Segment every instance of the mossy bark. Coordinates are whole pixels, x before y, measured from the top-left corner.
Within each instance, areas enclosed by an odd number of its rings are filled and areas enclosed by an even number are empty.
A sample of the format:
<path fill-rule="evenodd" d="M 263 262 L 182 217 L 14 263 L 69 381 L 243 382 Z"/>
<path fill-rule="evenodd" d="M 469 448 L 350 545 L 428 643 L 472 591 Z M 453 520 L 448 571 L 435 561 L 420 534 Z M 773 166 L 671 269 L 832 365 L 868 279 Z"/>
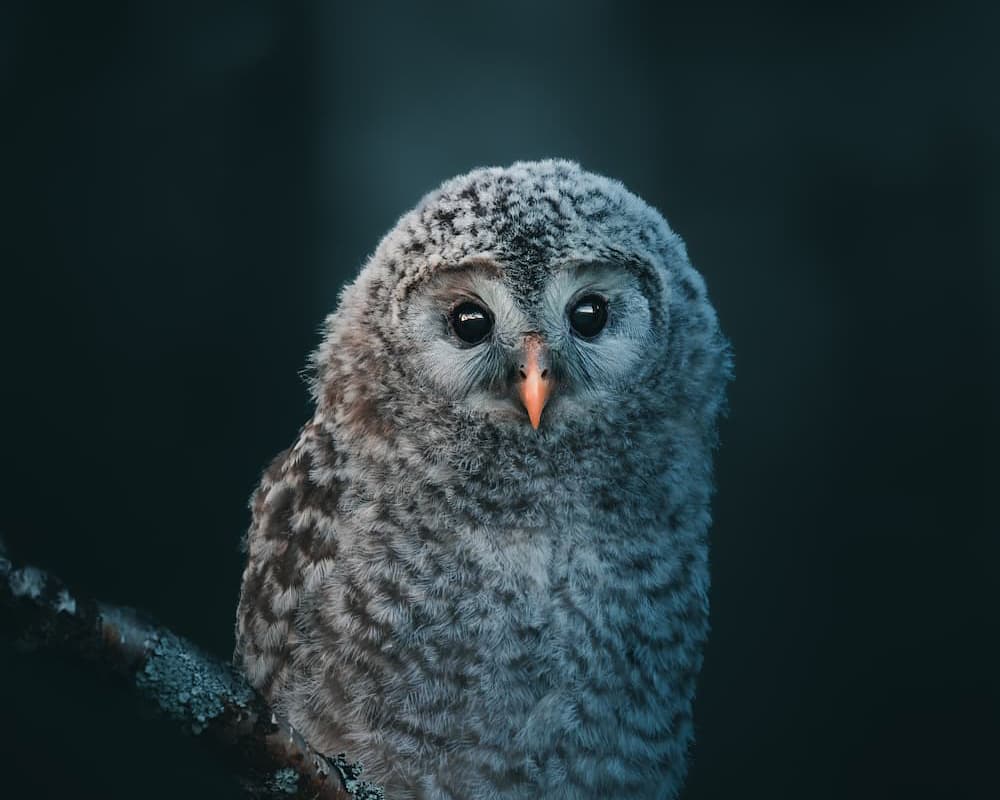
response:
<path fill-rule="evenodd" d="M 276 717 L 267 704 L 231 665 L 212 659 L 193 644 L 131 609 L 105 605 L 73 593 L 58 578 L 34 567 L 14 567 L 0 544 L 0 634 L 15 639 L 25 648 L 56 650 L 90 664 L 97 670 L 118 675 L 124 684 L 141 694 L 190 734 L 201 738 L 227 762 L 250 797 L 262 799 L 380 800 L 383 796 L 380 788 L 360 780 L 360 765 L 349 763 L 342 755 L 332 759 L 313 751 L 300 735 Z"/>

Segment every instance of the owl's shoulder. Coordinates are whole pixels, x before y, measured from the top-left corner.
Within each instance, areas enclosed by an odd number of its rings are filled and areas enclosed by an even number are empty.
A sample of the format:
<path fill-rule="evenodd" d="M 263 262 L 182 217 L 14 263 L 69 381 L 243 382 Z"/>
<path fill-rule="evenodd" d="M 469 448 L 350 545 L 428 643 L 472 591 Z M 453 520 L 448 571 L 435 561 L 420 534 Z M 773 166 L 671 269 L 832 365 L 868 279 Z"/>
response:
<path fill-rule="evenodd" d="M 301 602 L 319 583 L 337 555 L 336 514 L 342 485 L 336 474 L 336 455 L 331 441 L 319 425 L 311 423 L 304 427 L 295 445 L 279 454 L 265 471 L 251 498 L 252 520 L 246 537 L 247 563 L 243 576 L 237 619 L 237 654 L 251 683 L 266 693 L 279 690 L 296 644 L 295 617 Z"/>

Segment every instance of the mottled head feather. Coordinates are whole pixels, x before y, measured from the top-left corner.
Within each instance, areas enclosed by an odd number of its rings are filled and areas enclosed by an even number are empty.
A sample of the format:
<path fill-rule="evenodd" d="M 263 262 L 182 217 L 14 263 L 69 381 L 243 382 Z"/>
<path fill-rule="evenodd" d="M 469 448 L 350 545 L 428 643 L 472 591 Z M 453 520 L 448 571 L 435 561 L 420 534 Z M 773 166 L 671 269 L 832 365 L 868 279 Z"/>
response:
<path fill-rule="evenodd" d="M 594 174 L 567 160 L 545 160 L 478 169 L 446 181 L 405 214 L 382 240 L 354 283 L 343 292 L 339 309 L 328 318 L 325 341 L 314 357 L 316 398 L 322 407 L 326 398 L 336 398 L 346 375 L 363 367 L 374 384 L 390 385 L 392 396 L 405 389 L 420 395 L 422 404 L 441 402 L 437 411 L 445 416 L 457 411 L 452 397 L 437 397 L 421 376 L 409 373 L 415 348 L 412 330 L 401 325 L 421 287 L 463 269 L 500 273 L 515 303 L 525 308 L 537 302 L 560 266 L 599 264 L 634 276 L 648 302 L 650 353 L 632 379 L 663 395 L 658 405 L 677 415 L 682 413 L 713 420 L 723 404 L 723 389 L 731 370 L 728 344 L 721 333 L 701 276 L 690 264 L 682 239 L 672 231 L 660 213 L 616 181 Z M 643 412 L 627 402 L 619 407 L 623 414 Z M 370 398 L 378 405 L 379 391 L 374 387 Z"/>

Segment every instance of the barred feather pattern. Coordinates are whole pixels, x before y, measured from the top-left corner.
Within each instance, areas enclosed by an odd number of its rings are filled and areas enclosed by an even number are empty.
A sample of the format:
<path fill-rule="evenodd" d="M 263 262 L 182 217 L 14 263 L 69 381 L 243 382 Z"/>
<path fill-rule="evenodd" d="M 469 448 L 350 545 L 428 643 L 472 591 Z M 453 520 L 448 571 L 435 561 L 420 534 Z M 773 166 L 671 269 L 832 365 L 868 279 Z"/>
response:
<path fill-rule="evenodd" d="M 329 319 L 323 344 L 314 357 L 316 411 L 292 447 L 273 461 L 256 490 L 237 622 L 238 656 L 250 680 L 318 750 L 358 757 L 391 798 L 512 800 L 516 798 L 674 798 L 681 787 L 693 734 L 692 707 L 708 624 L 708 530 L 715 426 L 731 371 L 731 356 L 700 278 L 662 217 L 616 183 L 584 172 L 571 162 L 543 161 L 469 173 L 431 194 L 388 235 Z M 484 254 L 501 266 L 505 281 L 528 301 L 550 278 L 551 264 L 572 257 L 632 264 L 652 302 L 649 354 L 595 414 L 557 414 L 537 431 L 469 406 L 416 374 L 414 352 L 423 345 L 405 330 L 408 304 L 441 265 Z"/>

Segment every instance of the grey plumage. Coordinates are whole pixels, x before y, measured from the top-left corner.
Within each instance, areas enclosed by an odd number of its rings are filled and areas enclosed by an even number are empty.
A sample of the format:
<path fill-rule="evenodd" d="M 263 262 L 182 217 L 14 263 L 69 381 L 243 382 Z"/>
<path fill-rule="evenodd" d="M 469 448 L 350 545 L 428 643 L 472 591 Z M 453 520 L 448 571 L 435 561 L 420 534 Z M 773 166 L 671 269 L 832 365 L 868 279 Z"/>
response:
<path fill-rule="evenodd" d="M 715 428 L 730 370 L 729 347 L 681 240 L 656 211 L 618 184 L 565 161 L 542 161 L 474 171 L 444 183 L 398 221 L 329 316 L 322 345 L 313 357 L 315 412 L 292 448 L 276 458 L 256 491 L 238 617 L 238 652 L 250 680 L 319 750 L 358 757 L 391 798 L 672 798 L 682 783 L 692 730 L 692 700 L 708 625 L 707 536 Z M 489 311 L 494 324 L 484 342 L 470 346 L 459 339 L 448 313 L 469 298 Z M 607 323 L 593 339 L 574 334 L 566 310 L 591 295 L 606 301 Z M 525 353 L 552 388 L 536 431 L 526 410 Z"/>

